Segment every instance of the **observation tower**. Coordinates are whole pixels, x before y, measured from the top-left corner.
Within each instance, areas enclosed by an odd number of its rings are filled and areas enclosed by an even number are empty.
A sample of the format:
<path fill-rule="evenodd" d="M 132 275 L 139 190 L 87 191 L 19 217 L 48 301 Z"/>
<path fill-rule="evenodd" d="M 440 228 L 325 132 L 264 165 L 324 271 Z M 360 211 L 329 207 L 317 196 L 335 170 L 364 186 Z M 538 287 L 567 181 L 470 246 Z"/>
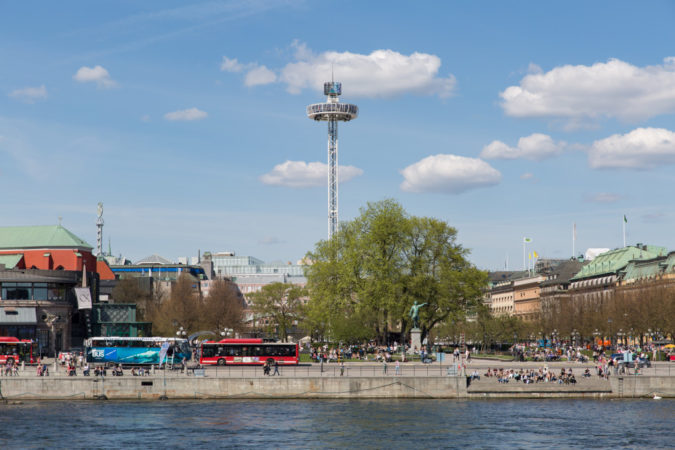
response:
<path fill-rule="evenodd" d="M 317 121 L 328 121 L 328 238 L 330 239 L 337 230 L 338 222 L 338 121 L 342 121 L 346 122 L 358 118 L 358 106 L 346 103 L 339 103 L 339 97 L 341 94 L 341 83 L 332 81 L 324 83 L 324 93 L 327 97 L 325 103 L 318 103 L 307 106 L 307 116 L 311 119 Z"/>

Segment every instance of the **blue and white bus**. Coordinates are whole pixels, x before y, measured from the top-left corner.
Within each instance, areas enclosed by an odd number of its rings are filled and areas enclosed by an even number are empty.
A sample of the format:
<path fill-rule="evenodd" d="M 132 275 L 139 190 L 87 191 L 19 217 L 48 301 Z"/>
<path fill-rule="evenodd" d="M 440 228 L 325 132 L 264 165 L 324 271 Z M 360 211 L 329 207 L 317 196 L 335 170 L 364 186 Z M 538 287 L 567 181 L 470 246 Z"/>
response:
<path fill-rule="evenodd" d="M 187 340 L 178 338 L 152 337 L 93 337 L 85 341 L 87 362 L 95 364 L 156 365 L 160 364 L 160 354 L 163 346 L 167 349 L 161 362 L 169 365 L 182 363 L 185 358 L 186 362 L 191 359 L 192 353 Z"/>

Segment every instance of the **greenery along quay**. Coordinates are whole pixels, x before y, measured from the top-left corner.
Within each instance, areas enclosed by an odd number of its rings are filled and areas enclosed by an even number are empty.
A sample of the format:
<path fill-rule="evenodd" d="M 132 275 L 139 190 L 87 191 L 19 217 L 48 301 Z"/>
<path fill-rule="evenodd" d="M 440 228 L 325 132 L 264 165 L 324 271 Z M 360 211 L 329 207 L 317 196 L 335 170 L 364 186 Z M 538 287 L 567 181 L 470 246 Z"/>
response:
<path fill-rule="evenodd" d="M 552 303 L 542 304 L 524 320 L 510 312 L 495 313 L 488 303 L 494 282 L 486 271 L 479 270 L 469 261 L 470 251 L 457 242 L 457 230 L 445 222 L 434 218 L 409 215 L 395 200 L 385 200 L 367 204 L 353 220 L 341 223 L 340 229 L 328 240 L 322 240 L 305 256 L 307 286 L 274 283 L 263 286 L 259 292 L 247 295 L 246 300 L 253 313 L 253 320 L 244 321 L 244 298 L 232 281 L 220 280 L 213 283 L 207 296 L 202 298 L 195 294 L 187 277 L 179 278 L 166 299 L 163 294 L 149 295 L 123 279 L 114 290 L 113 297 L 120 302 L 128 301 L 137 303 L 142 320 L 151 321 L 155 335 L 174 335 L 176 328 L 193 332 L 199 330 L 231 330 L 233 334 L 261 336 L 285 341 L 290 337 L 332 343 L 331 347 L 368 342 L 384 345 L 408 342 L 413 325 L 409 312 L 415 303 L 425 306 L 417 311 L 421 341 L 440 345 L 461 346 L 466 343 L 478 352 L 507 351 L 515 344 L 552 346 L 565 344 L 589 348 L 600 343 L 606 348 L 623 344 L 668 343 L 675 328 L 675 289 L 647 289 L 642 297 L 631 294 L 609 296 L 579 304 L 562 300 Z"/>

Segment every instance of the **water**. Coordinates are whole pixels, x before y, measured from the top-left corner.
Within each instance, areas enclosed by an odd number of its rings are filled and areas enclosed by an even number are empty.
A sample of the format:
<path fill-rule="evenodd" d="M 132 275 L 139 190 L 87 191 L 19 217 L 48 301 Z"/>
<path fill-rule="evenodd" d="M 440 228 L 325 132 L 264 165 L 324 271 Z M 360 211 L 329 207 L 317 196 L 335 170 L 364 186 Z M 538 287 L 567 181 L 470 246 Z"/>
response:
<path fill-rule="evenodd" d="M 27 402 L 21 405 L 0 405 L 0 448 L 222 448 L 226 447 L 283 448 L 468 448 L 672 448 L 675 400 L 615 400 L 547 399 L 542 400 L 260 400 L 135 402 L 106 401 L 98 402 Z"/>

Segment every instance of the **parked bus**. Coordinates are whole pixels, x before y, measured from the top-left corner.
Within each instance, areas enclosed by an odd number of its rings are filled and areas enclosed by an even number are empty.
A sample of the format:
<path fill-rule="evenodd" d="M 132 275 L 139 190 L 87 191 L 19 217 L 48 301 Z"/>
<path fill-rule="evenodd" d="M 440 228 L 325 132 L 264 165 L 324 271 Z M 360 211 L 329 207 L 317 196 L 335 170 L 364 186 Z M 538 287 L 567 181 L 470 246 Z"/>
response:
<path fill-rule="evenodd" d="M 0 337 L 0 364 L 5 364 L 9 361 L 19 364 L 21 362 L 30 363 L 34 363 L 33 354 L 33 348 L 34 344 L 32 340 L 20 340 L 14 337 Z"/>
<path fill-rule="evenodd" d="M 285 365 L 298 364 L 299 360 L 299 349 L 298 344 L 276 343 L 265 342 L 261 339 L 224 339 L 218 342 L 208 341 L 202 343 L 201 347 L 200 364 L 205 365 L 218 365 L 222 366 L 227 364 L 248 365 L 261 365 L 267 362 L 274 362 Z"/>
<path fill-rule="evenodd" d="M 160 364 L 160 354 L 162 347 L 166 347 L 166 352 L 162 362 L 170 365 L 179 364 L 184 360 L 191 360 L 191 351 L 186 339 L 158 337 L 95 337 L 85 340 L 87 362 L 96 364 L 101 363 L 109 365 L 115 364 L 130 365 L 139 365 Z"/>

